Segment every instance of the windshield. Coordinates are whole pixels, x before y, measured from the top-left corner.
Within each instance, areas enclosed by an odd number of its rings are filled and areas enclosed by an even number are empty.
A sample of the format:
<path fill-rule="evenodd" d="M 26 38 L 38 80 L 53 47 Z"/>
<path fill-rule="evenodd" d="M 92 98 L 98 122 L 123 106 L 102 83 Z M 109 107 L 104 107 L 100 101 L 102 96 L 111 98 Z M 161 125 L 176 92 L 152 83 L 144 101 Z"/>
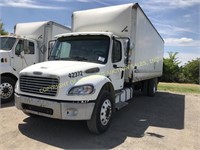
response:
<path fill-rule="evenodd" d="M 85 61 L 98 63 L 105 64 L 107 61 L 108 54 L 109 48 L 109 37 L 105 36 L 95 36 L 92 35 L 88 36 L 79 36 L 67 37 L 63 37 L 57 40 L 52 51 L 49 59 L 52 60 L 70 60 Z"/>
<path fill-rule="evenodd" d="M 10 37 L 0 37 L 0 49 L 3 50 L 11 50 L 14 45 L 15 44 L 16 38 Z"/>

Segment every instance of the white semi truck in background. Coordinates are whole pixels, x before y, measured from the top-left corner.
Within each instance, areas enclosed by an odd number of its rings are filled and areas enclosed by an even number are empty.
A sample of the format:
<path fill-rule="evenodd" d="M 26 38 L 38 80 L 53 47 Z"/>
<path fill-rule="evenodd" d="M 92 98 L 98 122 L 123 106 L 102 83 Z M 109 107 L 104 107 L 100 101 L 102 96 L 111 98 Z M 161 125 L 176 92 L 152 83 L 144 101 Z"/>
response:
<path fill-rule="evenodd" d="M 111 119 L 116 109 L 119 109 L 127 105 L 128 101 L 132 99 L 134 91 L 140 88 L 147 96 L 154 96 L 159 78 L 162 74 L 164 41 L 145 14 L 137 3 L 81 11 L 73 12 L 72 22 L 73 32 L 59 35 L 50 56 L 49 61 L 41 63 L 28 67 L 20 72 L 20 76 L 15 91 L 15 104 L 17 108 L 30 115 L 38 115 L 53 118 L 67 120 L 87 120 L 87 125 L 90 131 L 96 133 L 102 133 L 107 130 L 111 122 Z"/>
<path fill-rule="evenodd" d="M 14 30 L 15 30 L 13 35 L 0 36 L 0 74 L 1 78 L 0 87 L 0 98 L 2 103 L 11 101 L 14 97 L 14 87 L 19 75 L 19 72 L 26 67 L 40 62 L 48 60 L 49 45 L 49 41 L 54 39 L 54 36 L 58 34 L 71 32 L 71 29 L 59 24 L 52 21 L 46 21 L 42 22 L 38 22 L 22 23 L 16 24 Z"/>

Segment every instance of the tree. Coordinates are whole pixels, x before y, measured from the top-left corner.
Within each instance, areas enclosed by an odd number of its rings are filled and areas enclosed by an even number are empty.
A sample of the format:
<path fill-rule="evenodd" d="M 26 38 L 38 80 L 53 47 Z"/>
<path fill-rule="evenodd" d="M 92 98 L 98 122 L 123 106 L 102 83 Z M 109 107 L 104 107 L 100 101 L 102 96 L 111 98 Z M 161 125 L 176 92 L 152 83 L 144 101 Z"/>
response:
<path fill-rule="evenodd" d="M 178 58 L 177 56 L 178 52 L 172 53 L 174 52 L 168 52 L 169 56 L 169 58 L 164 58 L 163 65 L 163 72 L 162 81 L 169 82 L 179 82 L 190 83 L 194 83 L 198 84 L 200 81 L 200 58 L 194 59 L 196 60 L 188 61 L 184 66 L 180 66 L 179 68 L 180 61 L 179 63 Z"/>
<path fill-rule="evenodd" d="M 200 76 L 199 78 L 200 72 L 199 74 L 200 68 L 200 58 L 198 58 L 196 59 L 191 61 L 187 61 L 189 62 L 183 67 L 183 73 L 187 82 L 194 83 L 198 84 L 200 80 Z"/>
<path fill-rule="evenodd" d="M 3 27 L 4 25 L 0 19 L 0 35 L 7 35 L 9 33 L 5 31 Z"/>
<path fill-rule="evenodd" d="M 163 74 L 162 81 L 169 82 L 177 82 L 179 79 L 179 73 L 180 69 L 178 65 L 181 63 L 178 60 L 177 56 L 178 52 L 172 53 L 174 52 L 168 52 L 169 56 L 169 58 L 164 58 L 163 65 Z"/>

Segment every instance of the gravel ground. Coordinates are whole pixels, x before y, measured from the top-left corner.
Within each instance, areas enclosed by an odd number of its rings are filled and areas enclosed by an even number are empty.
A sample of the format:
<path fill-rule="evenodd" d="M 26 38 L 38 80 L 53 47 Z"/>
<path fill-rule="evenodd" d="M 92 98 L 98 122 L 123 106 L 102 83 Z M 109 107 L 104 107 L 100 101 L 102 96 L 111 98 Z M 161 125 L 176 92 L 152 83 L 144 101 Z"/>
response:
<path fill-rule="evenodd" d="M 200 150 L 200 95 L 169 93 L 159 91 L 154 98 L 145 97 L 139 94 L 135 96 L 133 101 L 130 101 L 129 105 L 121 110 L 116 112 L 113 118 L 110 129 L 105 133 L 101 135 L 95 135 L 90 133 L 87 129 L 86 122 L 84 121 L 67 121 L 57 120 L 41 117 L 29 117 L 13 106 L 13 103 L 2 105 L 0 111 L 0 150 L 9 149 L 25 149 L 29 150 L 62 149 L 104 149 L 145 150 L 149 149 L 164 150 Z"/>

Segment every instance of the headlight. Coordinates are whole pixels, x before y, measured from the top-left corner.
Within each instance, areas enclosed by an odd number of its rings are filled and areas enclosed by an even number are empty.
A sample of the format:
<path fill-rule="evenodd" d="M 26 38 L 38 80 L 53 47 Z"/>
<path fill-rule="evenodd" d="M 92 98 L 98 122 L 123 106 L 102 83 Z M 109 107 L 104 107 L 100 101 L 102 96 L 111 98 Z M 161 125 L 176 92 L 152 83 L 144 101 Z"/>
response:
<path fill-rule="evenodd" d="M 90 94 L 94 92 L 94 87 L 91 85 L 81 85 L 83 86 L 78 86 L 71 88 L 68 94 L 71 95 L 85 95 Z"/>

